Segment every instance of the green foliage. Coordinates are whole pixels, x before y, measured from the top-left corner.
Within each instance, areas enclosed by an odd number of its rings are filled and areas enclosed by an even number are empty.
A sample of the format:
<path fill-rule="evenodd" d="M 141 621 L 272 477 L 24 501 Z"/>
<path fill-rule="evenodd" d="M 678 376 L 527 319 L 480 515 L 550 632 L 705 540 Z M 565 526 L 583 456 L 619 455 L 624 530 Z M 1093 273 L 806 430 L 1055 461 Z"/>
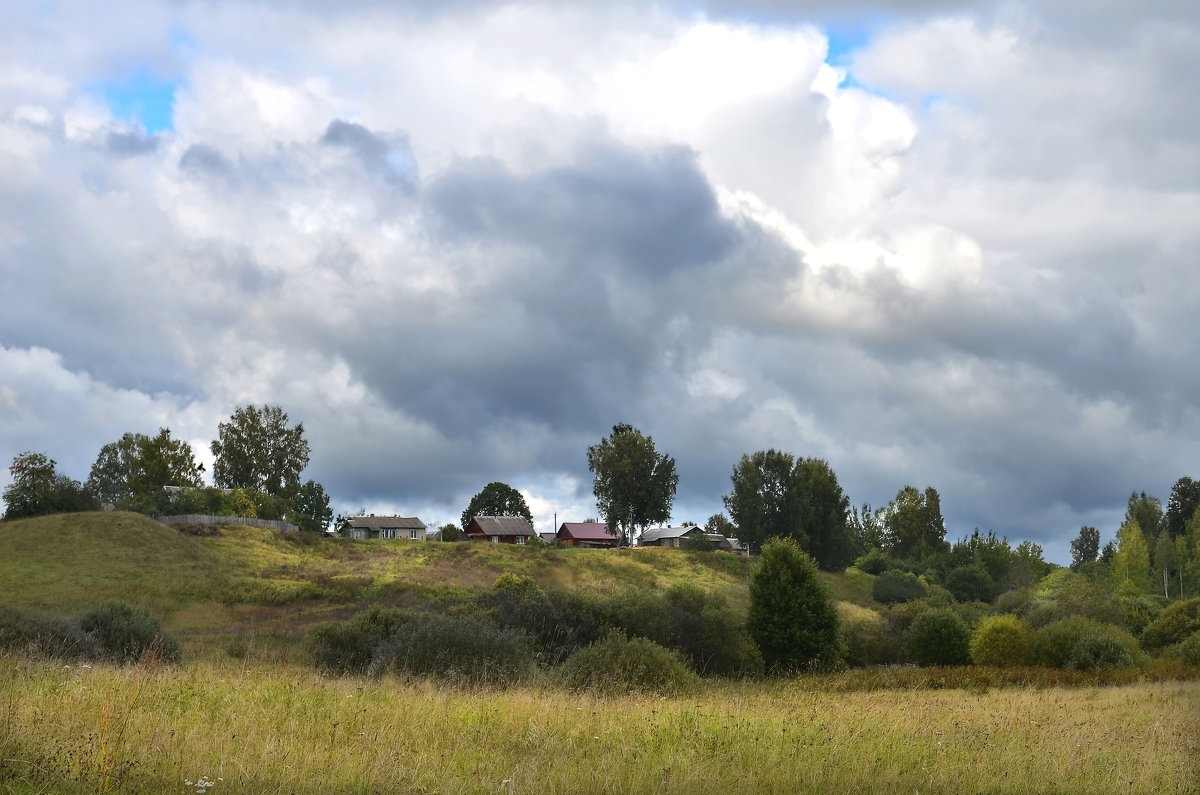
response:
<path fill-rule="evenodd" d="M 1200 629 L 1187 637 L 1173 648 L 1176 655 L 1183 664 L 1191 666 L 1200 667 Z"/>
<path fill-rule="evenodd" d="M 892 561 L 890 557 L 877 548 L 872 548 L 867 554 L 862 556 L 855 561 L 855 566 L 862 571 L 868 574 L 874 575 L 878 575 L 892 567 Z"/>
<path fill-rule="evenodd" d="M 572 655 L 557 671 L 560 682 L 571 689 L 592 691 L 598 694 L 608 695 L 620 693 L 653 693 L 663 695 L 676 695 L 690 692 L 698 688 L 698 679 L 679 654 L 644 638 L 630 638 L 621 630 L 613 629 L 604 638 Z"/>
<path fill-rule="evenodd" d="M 1173 603 L 1166 608 L 1151 622 L 1144 628 L 1140 639 L 1142 647 L 1149 651 L 1154 651 L 1182 641 L 1190 635 L 1200 630 L 1200 596 L 1190 599 Z"/>
<path fill-rule="evenodd" d="M 1200 481 L 1185 476 L 1178 479 L 1172 488 L 1167 507 L 1162 519 L 1162 525 L 1172 539 L 1187 533 L 1187 524 L 1200 510 Z"/>
<path fill-rule="evenodd" d="M 328 528 L 333 518 L 333 514 L 328 496 L 322 485 L 309 478 L 299 489 L 294 500 L 294 504 L 289 514 L 290 520 L 302 531 L 322 533 Z"/>
<path fill-rule="evenodd" d="M 1077 571 L 1084 565 L 1096 561 L 1099 555 L 1100 543 L 1100 533 L 1095 527 L 1087 526 L 1082 526 L 1078 535 L 1070 544 L 1072 558 L 1071 569 Z"/>
<path fill-rule="evenodd" d="M 1133 660 L 1139 659 L 1138 643 L 1130 633 L 1119 627 L 1098 622 L 1080 615 L 1072 615 L 1049 624 L 1035 631 L 1031 637 L 1030 651 L 1033 664 L 1054 668 L 1065 668 L 1070 666 L 1075 648 L 1085 638 L 1108 638 L 1124 648 Z"/>
<path fill-rule="evenodd" d="M 104 657 L 120 663 L 135 662 L 148 652 L 156 655 L 166 661 L 177 663 L 182 659 L 181 645 L 173 636 L 164 633 L 157 618 L 145 608 L 133 606 L 117 601 L 107 601 L 86 610 L 79 619 L 81 629 L 95 638 Z"/>
<path fill-rule="evenodd" d="M 388 673 L 428 676 L 465 683 L 495 685 L 517 682 L 530 675 L 535 665 L 531 639 L 521 631 L 500 626 L 484 618 L 471 616 L 415 615 L 412 619 L 394 628 L 376 649 L 368 670 L 373 675 Z"/>
<path fill-rule="evenodd" d="M 56 462 L 42 453 L 26 452 L 15 456 L 9 468 L 12 481 L 3 491 L 3 499 L 6 507 L 2 519 L 9 520 L 59 513 L 95 510 L 98 506 L 94 495 L 78 482 L 58 473 L 56 469 Z"/>
<path fill-rule="evenodd" d="M 837 606 L 839 615 L 839 628 L 846 650 L 845 662 L 851 666 L 889 665 L 899 663 L 902 657 L 899 641 L 886 619 L 874 610 L 845 602 L 839 602 Z"/>
<path fill-rule="evenodd" d="M 926 586 L 913 574 L 897 569 L 889 569 L 876 577 L 872 589 L 872 597 L 878 602 L 888 605 L 923 598 L 927 592 Z"/>
<path fill-rule="evenodd" d="M 715 547 L 703 533 L 698 533 L 685 538 L 683 544 L 683 549 L 689 552 L 704 553 L 711 553 L 715 552 Z"/>
<path fill-rule="evenodd" d="M 218 425 L 218 439 L 212 442 L 211 451 L 215 457 L 213 474 L 216 485 L 227 488 L 240 488 L 288 498 L 293 497 L 300 488 L 299 474 L 309 463 L 310 448 L 304 437 L 303 423 L 288 427 L 288 415 L 278 406 L 265 405 L 260 409 L 252 405 L 236 408 L 229 421 Z"/>
<path fill-rule="evenodd" d="M 947 574 L 944 584 L 945 588 L 951 592 L 956 600 L 962 602 L 991 602 L 997 597 L 997 590 L 995 582 L 987 569 L 979 563 L 955 568 Z"/>
<path fill-rule="evenodd" d="M 764 545 L 758 566 L 751 577 L 748 628 L 758 646 L 768 670 L 786 672 L 809 666 L 829 666 L 838 664 L 844 655 L 838 633 L 837 614 L 811 557 L 802 551 L 794 539 L 772 539 Z"/>
<path fill-rule="evenodd" d="M 117 508 L 145 513 L 160 513 L 164 511 L 170 499 L 163 488 L 167 486 L 202 487 L 203 466 L 196 462 L 191 446 L 185 441 L 172 438 L 170 430 L 162 427 L 156 436 L 150 437 L 144 434 L 125 433 L 120 440 L 103 445 L 90 472 L 86 486 L 102 500 L 114 504 Z"/>
<path fill-rule="evenodd" d="M 488 484 L 478 493 L 471 500 L 461 516 L 464 531 L 476 516 L 522 516 L 532 523 L 532 514 L 523 496 L 516 489 L 505 483 L 493 482 Z"/>
<path fill-rule="evenodd" d="M 36 657 L 42 657 L 69 661 L 102 659 L 101 649 L 95 637 L 80 628 L 78 621 L 44 614 L 37 611 L 0 604 L 0 652 L 14 652 Z"/>
<path fill-rule="evenodd" d="M 412 614 L 398 609 L 374 606 L 355 615 L 346 621 L 321 625 L 314 630 L 311 641 L 311 651 L 314 663 L 320 669 L 328 673 L 337 675 L 366 673 L 376 652 L 386 638 L 398 627 L 414 619 Z"/>
<path fill-rule="evenodd" d="M 757 675 L 763 673 L 763 661 L 758 649 L 739 616 L 729 607 L 723 596 L 710 593 L 693 583 L 675 583 L 667 589 L 660 605 L 652 608 L 654 618 L 646 635 L 661 645 L 679 652 L 689 659 L 694 670 L 703 675 Z"/>
<path fill-rule="evenodd" d="M 1086 635 L 1077 641 L 1066 662 L 1065 668 L 1084 670 L 1099 670 L 1118 669 L 1134 667 L 1134 658 L 1131 652 L 1115 639 L 1106 635 Z"/>
<path fill-rule="evenodd" d="M 1144 533 L 1138 524 L 1132 520 L 1126 522 L 1118 531 L 1116 552 L 1113 559 L 1112 568 L 1119 584 L 1128 583 L 1136 593 L 1145 593 L 1150 590 L 1150 564 L 1149 549 Z"/>
<path fill-rule="evenodd" d="M 615 424 L 610 435 L 587 449 L 588 468 L 594 475 L 593 488 L 599 513 L 609 528 L 619 528 L 627 545 L 640 530 L 652 524 L 669 520 L 678 482 L 674 458 L 656 451 L 653 439 L 627 424 Z"/>
<path fill-rule="evenodd" d="M 936 489 L 929 487 L 923 493 L 911 486 L 904 486 L 884 512 L 883 522 L 888 550 L 894 557 L 901 558 L 923 559 L 930 556 L 942 554 L 946 548 L 944 523 L 940 510 L 940 497 Z"/>
<path fill-rule="evenodd" d="M 439 528 L 441 541 L 446 542 L 452 542 L 457 541 L 462 531 L 459 526 L 451 523 L 446 523 Z"/>
<path fill-rule="evenodd" d="M 1029 656 L 1030 628 L 1014 615 L 998 615 L 984 618 L 976 628 L 971 638 L 970 647 L 971 658 L 974 664 L 998 667 L 1012 667 L 1026 664 Z"/>
<path fill-rule="evenodd" d="M 927 610 L 916 617 L 908 631 L 906 638 L 906 651 L 913 661 L 922 666 L 948 666 L 969 664 L 971 633 L 967 625 L 954 610 L 946 607 Z"/>

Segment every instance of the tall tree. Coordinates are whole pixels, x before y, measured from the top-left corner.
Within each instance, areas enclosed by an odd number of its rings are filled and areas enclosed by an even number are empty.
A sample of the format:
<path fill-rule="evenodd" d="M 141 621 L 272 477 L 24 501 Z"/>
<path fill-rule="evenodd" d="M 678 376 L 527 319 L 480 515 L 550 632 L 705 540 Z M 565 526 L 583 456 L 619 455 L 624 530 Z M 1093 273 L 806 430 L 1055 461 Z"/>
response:
<path fill-rule="evenodd" d="M 154 438 L 138 433 L 126 433 L 118 441 L 104 444 L 88 476 L 87 485 L 101 500 L 123 508 L 158 508 L 165 500 L 163 486 L 177 486 L 202 487 L 204 467 L 196 462 L 191 446 L 185 441 L 172 438 L 169 428 L 161 428 Z"/>
<path fill-rule="evenodd" d="M 1127 503 L 1127 508 L 1122 525 L 1132 521 L 1137 523 L 1142 530 L 1147 547 L 1153 553 L 1158 532 L 1163 516 L 1163 511 L 1161 501 L 1143 491 L 1139 493 L 1132 492 Z"/>
<path fill-rule="evenodd" d="M 1188 522 L 1200 507 L 1200 482 L 1188 477 L 1180 477 L 1173 486 L 1163 518 L 1163 525 L 1169 535 L 1173 539 L 1186 532 Z"/>
<path fill-rule="evenodd" d="M 328 496 L 322 486 L 310 478 L 299 488 L 289 515 L 291 519 L 302 531 L 317 532 L 323 532 L 328 528 L 333 516 Z"/>
<path fill-rule="evenodd" d="M 461 516 L 464 531 L 475 516 L 524 516 L 532 525 L 532 514 L 523 496 L 514 488 L 504 482 L 493 482 L 488 484 L 478 493 L 471 500 Z"/>
<path fill-rule="evenodd" d="M 845 655 L 839 638 L 837 611 L 811 557 L 792 538 L 773 538 L 765 544 L 757 567 L 751 577 L 747 628 L 758 646 L 768 668 L 778 672 L 787 672 L 812 664 L 835 664 Z"/>
<path fill-rule="evenodd" d="M 770 449 L 743 456 L 732 471 L 732 492 L 723 499 L 732 520 L 738 527 L 739 539 L 744 543 L 759 547 L 768 539 L 774 537 L 792 537 L 802 544 L 807 540 L 800 525 L 796 490 L 793 483 L 795 460 L 791 454 Z"/>
<path fill-rule="evenodd" d="M 26 452 L 15 456 L 9 468 L 12 481 L 4 490 L 2 495 L 5 506 L 4 519 L 15 519 L 55 513 L 94 510 L 98 507 L 94 495 L 81 484 L 57 472 L 57 463 L 41 452 Z"/>
<path fill-rule="evenodd" d="M 848 497 L 844 494 L 833 470 L 825 460 L 814 458 L 805 458 L 797 460 L 793 473 L 792 480 L 799 521 L 799 528 L 808 541 L 801 544 L 812 556 L 820 568 L 827 571 L 841 571 L 855 559 L 855 546 L 849 523 L 850 506 Z"/>
<path fill-rule="evenodd" d="M 616 424 L 609 436 L 587 449 L 588 466 L 594 477 L 593 486 L 599 512 L 610 528 L 620 528 L 623 541 L 628 545 L 635 536 L 634 530 L 641 530 L 654 523 L 669 521 L 678 482 L 674 459 L 656 451 L 653 439 L 627 424 Z"/>
<path fill-rule="evenodd" d="M 1130 521 L 1122 525 L 1117 534 L 1117 547 L 1113 557 L 1112 568 L 1118 583 L 1128 582 L 1140 592 L 1150 591 L 1150 562 L 1149 549 L 1142 531 L 1136 522 Z"/>
<path fill-rule="evenodd" d="M 213 472 L 216 485 L 227 488 L 241 488 L 283 497 L 294 497 L 300 486 L 300 473 L 308 464 L 310 451 L 301 422 L 289 428 L 288 417 L 281 407 L 264 405 L 261 409 L 252 405 L 236 408 L 229 422 L 218 424 L 218 439 L 212 442 L 211 449 L 215 458 Z"/>
<path fill-rule="evenodd" d="M 929 487 L 923 493 L 911 486 L 904 486 L 884 512 L 883 522 L 889 550 L 895 557 L 909 559 L 914 558 L 919 559 L 945 551 L 945 526 L 940 510 L 940 497 L 936 489 Z"/>
<path fill-rule="evenodd" d="M 1072 557 L 1071 569 L 1077 571 L 1084 565 L 1096 561 L 1099 555 L 1100 547 L 1100 534 L 1096 528 L 1091 526 L 1082 526 L 1077 537 L 1071 542 L 1070 546 Z"/>

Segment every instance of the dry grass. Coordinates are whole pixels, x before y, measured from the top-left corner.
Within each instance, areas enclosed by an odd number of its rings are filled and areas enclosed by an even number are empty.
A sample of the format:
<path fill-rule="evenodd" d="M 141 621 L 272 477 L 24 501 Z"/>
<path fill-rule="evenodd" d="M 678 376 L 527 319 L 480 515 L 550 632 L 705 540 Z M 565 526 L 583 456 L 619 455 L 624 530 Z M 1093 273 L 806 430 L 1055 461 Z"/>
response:
<path fill-rule="evenodd" d="M 499 692 L 391 680 L 324 679 L 306 670 L 283 670 L 255 663 L 244 666 L 200 664 L 185 668 L 74 668 L 6 659 L 0 670 L 0 791 L 178 791 L 206 775 L 213 792 L 809 792 L 1194 792 L 1200 779 L 1200 684 L 1193 682 L 1144 683 L 1110 688 L 835 692 L 811 688 L 806 681 L 712 685 L 704 694 L 685 699 L 596 698 L 531 687 Z"/>

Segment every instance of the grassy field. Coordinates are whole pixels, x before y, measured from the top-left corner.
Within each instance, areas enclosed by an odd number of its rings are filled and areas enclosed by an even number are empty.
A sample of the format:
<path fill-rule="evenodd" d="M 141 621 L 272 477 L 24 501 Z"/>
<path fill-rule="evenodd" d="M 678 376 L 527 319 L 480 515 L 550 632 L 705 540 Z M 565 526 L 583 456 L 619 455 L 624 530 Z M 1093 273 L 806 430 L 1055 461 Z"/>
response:
<path fill-rule="evenodd" d="M 597 698 L 526 686 L 503 692 L 386 679 L 325 679 L 308 670 L 267 666 L 199 663 L 183 667 L 74 667 L 0 659 L 0 792 L 196 791 L 202 777 L 214 783 L 209 792 L 303 793 L 308 792 L 946 792 L 1195 792 L 1200 780 L 1200 682 L 1145 683 L 1111 688 L 884 691 L 841 693 L 812 688 L 806 680 L 716 684 L 692 698 Z"/>

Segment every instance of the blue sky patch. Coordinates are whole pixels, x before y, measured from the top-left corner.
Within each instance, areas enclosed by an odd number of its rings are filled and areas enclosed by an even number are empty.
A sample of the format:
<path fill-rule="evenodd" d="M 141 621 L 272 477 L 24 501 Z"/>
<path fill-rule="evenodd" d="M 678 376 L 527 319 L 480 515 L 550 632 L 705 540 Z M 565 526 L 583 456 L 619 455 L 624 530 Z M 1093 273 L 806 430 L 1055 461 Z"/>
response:
<path fill-rule="evenodd" d="M 177 84 L 155 74 L 148 69 L 141 68 L 123 81 L 101 82 L 94 86 L 101 93 L 112 114 L 118 118 L 141 123 L 150 134 L 173 130 L 173 108 Z"/>

